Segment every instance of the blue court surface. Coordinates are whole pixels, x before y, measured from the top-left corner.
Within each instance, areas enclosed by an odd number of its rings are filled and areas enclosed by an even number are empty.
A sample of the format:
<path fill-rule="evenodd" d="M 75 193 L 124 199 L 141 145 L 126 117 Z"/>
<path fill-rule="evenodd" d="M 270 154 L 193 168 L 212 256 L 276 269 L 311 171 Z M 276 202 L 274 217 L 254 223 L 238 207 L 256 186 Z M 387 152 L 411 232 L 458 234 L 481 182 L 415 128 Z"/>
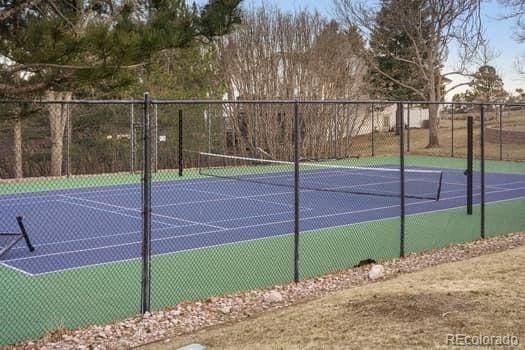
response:
<path fill-rule="evenodd" d="M 37 275 L 133 259 L 140 257 L 142 228 L 140 183 L 125 185 L 117 185 L 0 195 L 0 231 L 17 231 L 15 216 L 22 215 L 36 252 L 31 253 L 21 242 L 0 259 L 1 264 L 30 275 Z M 154 182 L 152 190 L 152 254 L 159 255 L 293 233 L 294 215 L 294 201 L 293 188 L 228 179 L 206 177 L 190 179 Z M 399 198 L 307 190 L 302 190 L 300 197 L 300 232 L 397 217 L 400 213 Z M 461 170 L 444 170 L 440 200 L 406 198 L 406 210 L 408 215 L 466 206 L 466 177 Z M 486 202 L 525 198 L 525 174 L 486 173 Z M 381 181 L 398 186 L 396 178 L 387 178 L 377 181 L 335 172 L 331 174 L 314 172 L 303 175 L 301 182 L 315 181 L 328 176 L 335 187 L 381 185 Z M 479 204 L 479 174 L 475 174 L 474 202 Z M 253 174 L 246 177 L 256 178 L 263 175 Z M 291 173 L 278 175 L 291 177 Z"/>

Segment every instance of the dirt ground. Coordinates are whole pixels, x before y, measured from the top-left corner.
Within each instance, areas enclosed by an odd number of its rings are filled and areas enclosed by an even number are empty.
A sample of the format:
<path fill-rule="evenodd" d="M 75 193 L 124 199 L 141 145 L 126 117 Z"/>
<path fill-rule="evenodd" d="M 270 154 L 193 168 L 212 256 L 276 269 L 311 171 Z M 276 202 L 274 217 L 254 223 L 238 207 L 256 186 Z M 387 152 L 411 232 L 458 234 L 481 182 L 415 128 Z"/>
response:
<path fill-rule="evenodd" d="M 209 328 L 195 333 L 166 340 L 139 348 L 143 350 L 160 350 L 177 349 L 182 346 L 193 343 L 203 344 L 209 349 L 421 349 L 454 349 L 446 343 L 448 334 L 461 334 L 477 336 L 516 336 L 520 344 L 511 348 L 525 348 L 525 274 L 522 269 L 525 264 L 525 246 L 511 250 L 438 266 L 414 273 L 400 275 L 396 278 L 346 290 L 315 300 L 263 314 L 250 320 Z"/>

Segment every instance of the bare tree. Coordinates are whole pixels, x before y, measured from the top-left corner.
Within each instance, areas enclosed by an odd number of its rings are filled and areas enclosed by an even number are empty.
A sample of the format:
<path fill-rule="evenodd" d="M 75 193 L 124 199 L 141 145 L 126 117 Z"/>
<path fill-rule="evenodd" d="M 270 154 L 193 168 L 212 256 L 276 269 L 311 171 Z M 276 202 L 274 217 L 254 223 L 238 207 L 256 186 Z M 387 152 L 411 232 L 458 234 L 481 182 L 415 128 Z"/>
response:
<path fill-rule="evenodd" d="M 244 12 L 243 25 L 222 41 L 220 47 L 229 98 L 258 99 L 355 99 L 365 97 L 363 93 L 367 68 L 366 63 L 358 54 L 363 43 L 356 31 L 342 31 L 337 23 L 329 21 L 318 14 L 305 11 L 290 14 L 274 8 L 263 7 Z M 262 149 L 276 158 L 285 158 L 291 155 L 290 143 L 292 128 L 292 110 L 288 107 L 272 105 L 268 106 L 246 106 L 241 110 L 233 108 L 228 113 L 228 122 L 235 131 L 237 140 L 242 143 L 239 151 L 255 154 Z M 356 128 L 363 123 L 344 123 L 345 119 L 357 118 L 357 114 L 350 109 L 337 109 L 332 106 L 310 106 L 301 106 L 303 157 L 322 158 L 329 150 L 329 141 L 335 133 L 350 137 L 352 124 Z M 361 113 L 360 118 L 366 117 Z"/>
<path fill-rule="evenodd" d="M 447 93 L 462 85 L 469 83 L 461 83 L 445 88 L 445 84 L 450 81 L 450 76 L 470 74 L 467 68 L 477 55 L 478 50 L 484 42 L 480 9 L 480 0 L 382 0 L 380 6 L 393 6 L 395 10 L 389 18 L 382 20 L 391 20 L 391 26 L 396 26 L 407 35 L 411 55 L 398 55 L 394 52 L 388 53 L 391 59 L 413 66 L 418 72 L 425 84 L 416 84 L 398 80 L 379 67 L 376 63 L 368 50 L 363 50 L 362 54 L 373 69 L 386 78 L 411 91 L 423 100 L 433 102 L 441 102 Z M 363 36 L 369 40 L 376 24 L 377 13 L 381 9 L 367 1 L 344 0 L 334 0 L 335 11 L 340 22 L 349 27 L 358 26 Z M 440 121 L 438 104 L 429 104 L 429 138 L 428 147 L 439 147 L 439 142 L 438 130 Z M 450 49 L 454 43 L 460 48 L 460 63 L 456 69 L 447 72 L 443 71 Z"/>
<path fill-rule="evenodd" d="M 525 0 L 499 0 L 498 2 L 504 6 L 507 11 L 504 15 L 499 18 L 504 19 L 515 19 L 517 27 L 515 32 L 517 41 L 522 43 L 525 42 Z"/>
<path fill-rule="evenodd" d="M 514 32 L 515 36 L 515 40 L 519 43 L 525 43 L 525 0 L 499 0 L 498 2 L 504 6 L 506 11 L 503 15 L 499 17 L 501 20 L 505 20 L 509 19 L 515 21 L 516 27 Z M 525 55 L 521 53 L 521 56 L 517 58 L 516 63 L 516 67 L 519 73 L 523 75 L 525 74 L 525 66 L 524 68 Z"/>

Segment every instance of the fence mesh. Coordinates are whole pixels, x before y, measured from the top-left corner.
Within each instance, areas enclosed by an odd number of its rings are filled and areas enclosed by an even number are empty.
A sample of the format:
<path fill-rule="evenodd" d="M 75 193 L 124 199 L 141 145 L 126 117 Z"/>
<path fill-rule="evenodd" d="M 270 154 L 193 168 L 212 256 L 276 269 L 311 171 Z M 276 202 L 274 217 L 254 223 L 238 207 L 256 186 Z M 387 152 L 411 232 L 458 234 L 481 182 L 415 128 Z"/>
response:
<path fill-rule="evenodd" d="M 22 240 L 0 257 L 0 278 L 2 282 L 0 324 L 0 338 L 4 344 L 37 336 L 61 327 L 77 327 L 96 322 L 109 322 L 139 312 L 140 285 L 136 283 L 140 272 L 139 254 L 141 245 L 140 188 L 140 174 L 134 175 L 129 174 L 129 106 L 105 104 L 67 104 L 49 103 L 23 105 L 26 112 L 19 119 L 3 118 L 4 131 L 2 173 L 7 179 L 2 180 L 0 195 L 0 233 L 17 233 L 21 230 L 15 217 L 22 217 L 24 226 L 35 248 L 32 253 Z"/>
<path fill-rule="evenodd" d="M 525 204 L 524 106 L 507 104 L 434 104 L 422 102 L 342 101 L 137 101 L 2 102 L 0 128 L 0 277 L 4 286 L 1 291 L 0 336 L 2 345 L 33 338 L 60 327 L 73 328 L 125 318 L 149 309 L 161 309 L 179 302 L 284 283 L 350 267 L 372 260 L 376 261 L 451 244 L 525 229 L 522 211 Z M 472 156 L 472 213 L 468 212 L 468 155 Z M 427 148 L 433 124 L 440 143 Z M 23 226 L 36 250 L 31 251 L 21 235 Z M 468 119 L 472 120 L 472 152 L 469 146 Z"/>

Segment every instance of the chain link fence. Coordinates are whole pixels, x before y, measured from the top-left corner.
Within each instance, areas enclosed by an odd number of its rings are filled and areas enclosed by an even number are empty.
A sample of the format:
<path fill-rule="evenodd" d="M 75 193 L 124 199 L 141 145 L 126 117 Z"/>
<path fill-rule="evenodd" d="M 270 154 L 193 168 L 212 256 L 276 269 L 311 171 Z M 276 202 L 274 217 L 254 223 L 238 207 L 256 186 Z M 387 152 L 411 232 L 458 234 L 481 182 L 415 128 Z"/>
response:
<path fill-rule="evenodd" d="M 42 335 L 62 327 L 73 328 L 121 319 L 150 310 L 162 309 L 183 301 L 290 282 L 362 264 L 494 235 L 525 230 L 525 181 L 525 110 L 522 105 L 368 101 L 184 101 L 150 100 L 147 94 L 144 100 L 112 101 L 48 101 L 2 102 L 0 125 L 0 277 L 4 286 L 0 292 L 0 344 L 8 344 Z M 428 147 L 431 126 L 437 134 L 439 145 Z"/>

